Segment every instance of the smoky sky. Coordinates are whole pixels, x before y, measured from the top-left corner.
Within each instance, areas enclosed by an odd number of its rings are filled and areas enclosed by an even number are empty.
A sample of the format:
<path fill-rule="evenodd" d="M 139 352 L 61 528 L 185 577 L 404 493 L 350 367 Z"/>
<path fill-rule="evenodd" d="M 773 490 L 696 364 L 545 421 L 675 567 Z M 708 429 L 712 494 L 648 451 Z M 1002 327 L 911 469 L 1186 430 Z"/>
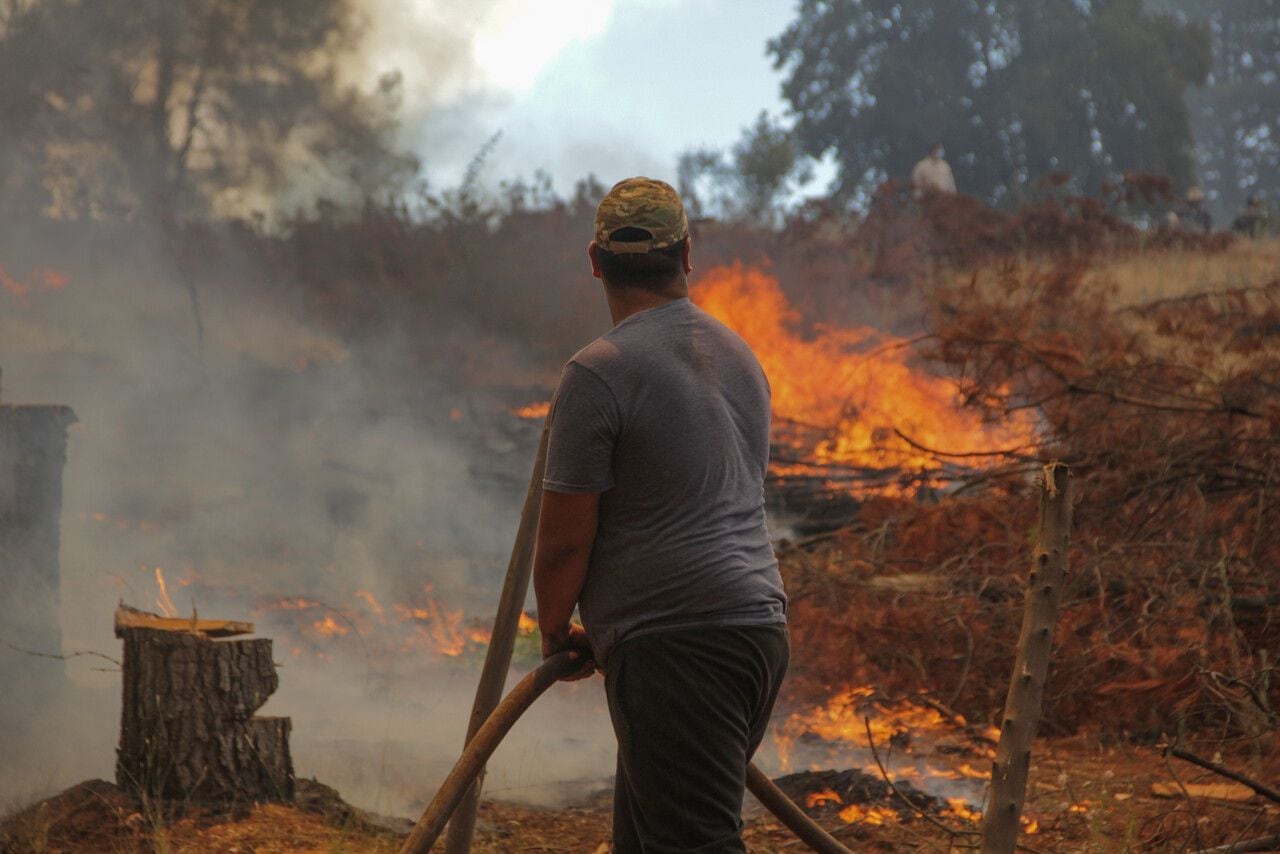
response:
<path fill-rule="evenodd" d="M 602 19 L 585 19 L 576 4 L 542 8 L 538 14 L 555 18 L 556 50 L 531 49 L 522 75 L 507 68 L 487 72 L 475 43 L 487 33 L 500 32 L 519 7 L 501 2 L 396 4 L 380 0 L 364 7 L 372 22 L 365 49 L 356 65 L 367 78 L 375 69 L 396 66 L 404 74 L 405 106 L 402 130 L 404 141 L 422 158 L 428 179 L 448 183 L 457 179 L 486 140 L 500 130 L 504 136 L 491 158 L 486 175 L 493 180 L 530 176 L 536 169 L 548 172 L 562 192 L 590 172 L 605 181 L 640 173 L 673 179 L 677 155 L 690 148 L 731 145 L 761 109 L 780 113 L 779 78 L 765 54 L 765 42 L 782 31 L 793 12 L 791 4 L 756 0 L 694 0 L 682 3 L 666 0 L 588 5 L 608 8 Z M 529 39 L 548 38 L 533 32 Z"/>

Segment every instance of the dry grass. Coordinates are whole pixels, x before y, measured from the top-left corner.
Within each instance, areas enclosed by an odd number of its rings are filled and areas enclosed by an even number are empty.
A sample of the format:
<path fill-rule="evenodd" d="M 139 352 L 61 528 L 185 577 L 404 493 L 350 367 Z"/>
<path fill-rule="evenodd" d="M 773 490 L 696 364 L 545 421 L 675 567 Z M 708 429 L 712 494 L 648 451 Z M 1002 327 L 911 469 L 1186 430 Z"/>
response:
<path fill-rule="evenodd" d="M 1184 784 L 1214 779 L 1188 766 L 1169 768 L 1154 748 L 1102 746 L 1094 737 L 1082 736 L 1038 745 L 1026 812 L 1038 821 L 1038 832 L 1021 840 L 1031 852 L 1107 852 L 1188 850 L 1276 832 L 1280 827 L 1280 810 L 1256 798 L 1240 802 L 1159 798 L 1152 795 L 1152 783 L 1171 783 L 1175 772 Z M 20 837 L 12 820 L 0 821 L 0 851 L 129 854 L 220 852 L 247 854 L 397 852 L 404 837 L 326 820 L 323 816 L 289 805 L 261 805 L 220 816 L 192 812 L 157 829 L 127 810 L 125 799 L 108 784 L 83 784 L 52 800 L 41 814 L 27 816 Z M 593 853 L 609 851 L 611 800 L 605 795 L 577 808 L 548 809 L 485 801 L 482 805 L 474 850 L 483 854 L 544 851 Z M 963 850 L 971 835 L 948 840 L 936 827 L 915 818 L 883 824 L 865 822 L 846 825 L 832 814 L 817 819 L 854 851 L 910 851 L 939 852 Z M 787 854 L 805 849 L 787 829 L 753 802 L 744 809 L 746 849 L 754 854 Z M 977 826 L 955 823 L 957 830 L 973 831 Z M 1264 769 L 1264 777 L 1274 775 L 1275 766 Z"/>
<path fill-rule="evenodd" d="M 1117 305 L 1130 305 L 1189 294 L 1259 286 L 1280 277 L 1280 237 L 1256 240 L 1237 240 L 1225 251 L 1218 253 L 1181 249 L 1125 255 L 1108 260 L 1100 258 L 1086 280 L 1114 284 Z"/>

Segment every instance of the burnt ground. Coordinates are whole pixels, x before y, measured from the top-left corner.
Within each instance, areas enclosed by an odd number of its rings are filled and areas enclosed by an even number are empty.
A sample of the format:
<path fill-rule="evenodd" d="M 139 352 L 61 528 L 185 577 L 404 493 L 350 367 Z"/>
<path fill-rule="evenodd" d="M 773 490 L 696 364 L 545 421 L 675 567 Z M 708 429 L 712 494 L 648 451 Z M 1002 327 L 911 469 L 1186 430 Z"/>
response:
<path fill-rule="evenodd" d="M 1280 807 L 1211 774 L 1162 755 L 1155 747 L 1124 745 L 1103 748 L 1095 738 L 1079 737 L 1043 744 L 1037 753 L 1027 813 L 1038 825 L 1035 833 L 1022 837 L 1029 852 L 1194 851 L 1280 833 Z M 269 852 L 395 852 L 409 827 L 405 820 L 375 816 L 345 804 L 337 792 L 313 781 L 300 781 L 297 805 L 260 805 L 222 812 L 147 808 L 104 781 L 88 781 L 12 815 L 0 823 L 0 850 L 7 852 L 213 852 L 265 854 Z M 551 851 L 608 852 L 610 799 L 602 796 L 589 803 L 557 810 L 486 801 L 482 807 L 475 850 L 481 852 Z M 815 810 L 818 820 L 854 851 L 961 851 L 973 845 L 975 824 L 951 816 L 927 820 L 907 810 L 893 795 L 879 791 L 881 815 L 894 811 L 905 817 L 874 818 L 845 825 L 828 805 Z M 805 849 L 768 814 L 752 803 L 746 810 L 746 839 L 751 852 L 793 852 Z M 1280 758 L 1274 755 L 1259 765 L 1244 757 L 1223 757 L 1223 762 L 1263 781 L 1280 778 Z M 1248 850 L 1280 850 L 1279 844 Z"/>

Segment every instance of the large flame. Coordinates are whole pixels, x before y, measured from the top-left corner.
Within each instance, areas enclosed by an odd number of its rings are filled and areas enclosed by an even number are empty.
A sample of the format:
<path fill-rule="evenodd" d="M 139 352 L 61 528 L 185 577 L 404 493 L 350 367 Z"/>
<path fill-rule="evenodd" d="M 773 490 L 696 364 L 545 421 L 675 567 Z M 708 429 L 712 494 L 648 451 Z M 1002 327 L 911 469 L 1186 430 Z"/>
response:
<path fill-rule="evenodd" d="M 963 408 L 963 397 L 955 381 L 929 374 L 910 363 L 910 342 L 867 327 L 847 328 L 816 324 L 807 332 L 800 315 L 788 301 L 775 278 L 757 269 L 739 265 L 715 268 L 700 278 L 691 294 L 696 303 L 741 335 L 754 351 L 770 380 L 774 419 L 818 429 L 822 439 L 805 454 L 805 462 L 862 469 L 928 472 L 942 468 L 942 461 L 923 447 L 953 454 L 983 453 L 1029 444 L 1034 437 L 1034 421 L 1029 414 L 998 424 L 986 423 L 976 411 Z M 775 474 L 787 475 L 787 459 L 774 466 Z M 895 491 L 891 485 L 881 491 Z"/>

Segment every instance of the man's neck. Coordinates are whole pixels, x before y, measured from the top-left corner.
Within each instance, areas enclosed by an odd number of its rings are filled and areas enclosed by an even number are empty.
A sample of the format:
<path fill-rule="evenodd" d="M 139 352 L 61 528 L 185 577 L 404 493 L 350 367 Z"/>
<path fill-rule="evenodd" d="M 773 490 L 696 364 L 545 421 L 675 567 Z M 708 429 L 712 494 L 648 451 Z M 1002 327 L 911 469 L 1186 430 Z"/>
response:
<path fill-rule="evenodd" d="M 688 297 L 688 291 L 686 279 L 682 276 L 661 291 L 654 291 L 639 287 L 606 287 L 606 296 L 614 326 L 618 325 L 631 316 L 640 312 L 658 307 Z"/>

